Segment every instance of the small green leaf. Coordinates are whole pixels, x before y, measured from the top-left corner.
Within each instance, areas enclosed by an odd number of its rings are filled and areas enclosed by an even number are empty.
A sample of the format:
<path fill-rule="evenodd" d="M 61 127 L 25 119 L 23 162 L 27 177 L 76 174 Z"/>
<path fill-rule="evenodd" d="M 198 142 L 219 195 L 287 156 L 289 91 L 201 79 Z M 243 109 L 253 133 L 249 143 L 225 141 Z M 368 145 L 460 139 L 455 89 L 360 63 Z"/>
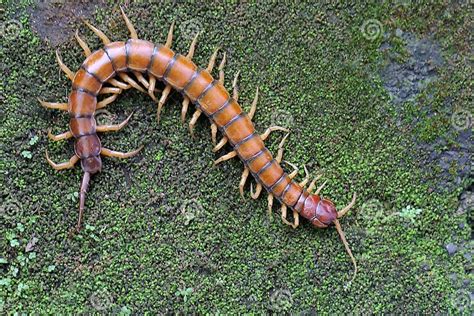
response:
<path fill-rule="evenodd" d="M 11 274 L 14 278 L 15 277 L 18 275 L 19 269 L 17 267 L 11 266 L 10 269 Z"/>
<path fill-rule="evenodd" d="M 127 316 L 131 315 L 131 310 L 129 309 L 125 306 L 123 306 L 120 310 L 118 314 L 120 316 Z"/>
<path fill-rule="evenodd" d="M 17 287 L 18 294 L 19 293 L 20 293 L 24 290 L 26 290 L 30 287 L 27 284 L 23 283 L 19 283 Z"/>
<path fill-rule="evenodd" d="M 18 231 L 22 232 L 26 229 L 24 229 L 24 225 L 20 223 L 17 223 L 16 228 L 17 226 Z"/>
<path fill-rule="evenodd" d="M 29 144 L 30 146 L 34 145 L 38 142 L 39 138 L 36 134 L 35 136 L 30 139 Z"/>
<path fill-rule="evenodd" d="M 91 225 L 86 224 L 85 229 L 90 231 L 94 231 L 95 229 L 95 227 Z"/>
<path fill-rule="evenodd" d="M 8 263 L 7 259 L 3 258 L 0 258 L 0 264 L 7 264 Z"/>
<path fill-rule="evenodd" d="M 19 254 L 16 259 L 17 259 L 18 262 L 20 262 L 20 264 L 24 264 L 24 263 L 26 259 L 26 258 L 23 254 Z"/>
<path fill-rule="evenodd" d="M 47 271 L 50 272 L 54 271 L 56 267 L 55 265 L 50 265 L 47 267 Z"/>
<path fill-rule="evenodd" d="M 32 153 L 30 151 L 24 150 L 26 151 L 22 151 L 21 154 L 21 155 L 25 158 L 31 159 L 32 157 Z"/>
<path fill-rule="evenodd" d="M 11 279 L 9 278 L 2 278 L 4 279 L 0 279 L 0 286 L 6 286 L 10 285 L 11 281 Z"/>
<path fill-rule="evenodd" d="M 10 246 L 12 247 L 16 247 L 20 245 L 18 240 L 17 239 L 14 239 L 10 240 Z"/>

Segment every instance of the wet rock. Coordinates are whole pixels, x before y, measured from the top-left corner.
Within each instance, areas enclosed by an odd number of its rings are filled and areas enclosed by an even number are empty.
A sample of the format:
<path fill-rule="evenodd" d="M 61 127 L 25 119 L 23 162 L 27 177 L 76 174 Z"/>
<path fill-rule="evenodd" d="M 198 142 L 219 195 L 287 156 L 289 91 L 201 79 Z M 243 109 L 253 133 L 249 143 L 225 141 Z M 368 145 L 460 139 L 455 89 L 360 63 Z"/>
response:
<path fill-rule="evenodd" d="M 455 244 L 451 243 L 450 243 L 446 245 L 445 246 L 446 250 L 447 250 L 449 255 L 452 256 L 457 252 L 458 248 Z"/>
<path fill-rule="evenodd" d="M 415 97 L 426 84 L 428 82 L 436 78 L 436 69 L 443 64 L 439 45 L 427 38 L 418 40 L 413 34 L 404 32 L 398 28 L 395 32 L 395 36 L 402 38 L 406 43 L 406 48 L 410 56 L 406 62 L 401 64 L 397 62 L 395 54 L 390 57 L 390 61 L 381 74 L 386 88 L 392 88 L 396 86 L 393 82 L 401 82 L 408 81 L 407 88 L 398 86 L 398 89 L 388 89 L 393 96 L 397 103 L 402 103 Z M 383 51 L 389 50 L 392 46 L 386 42 L 379 48 Z"/>

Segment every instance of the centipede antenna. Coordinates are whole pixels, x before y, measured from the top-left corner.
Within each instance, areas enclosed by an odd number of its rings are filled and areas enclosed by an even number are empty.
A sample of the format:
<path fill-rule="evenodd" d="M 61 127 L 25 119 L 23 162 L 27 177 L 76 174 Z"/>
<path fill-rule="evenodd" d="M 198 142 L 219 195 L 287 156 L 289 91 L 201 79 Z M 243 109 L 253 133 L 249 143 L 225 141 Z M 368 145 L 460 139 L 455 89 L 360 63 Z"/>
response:
<path fill-rule="evenodd" d="M 346 251 L 350 257 L 354 266 L 354 271 L 353 276 L 350 282 L 352 282 L 355 278 L 357 274 L 358 269 L 356 261 L 352 253 L 348 243 L 345 237 L 345 235 L 339 222 L 336 218 L 334 221 L 334 223 L 336 228 L 343 243 L 345 247 Z"/>
<path fill-rule="evenodd" d="M 341 210 L 342 211 L 337 212 L 337 218 L 340 218 L 346 214 L 355 204 L 357 196 L 356 192 L 354 192 L 352 200 L 346 207 Z"/>
<path fill-rule="evenodd" d="M 76 227 L 77 232 L 81 231 L 81 227 L 83 212 L 85 204 L 85 199 L 90 180 L 90 174 L 89 172 L 85 172 L 83 178 L 80 190 L 80 201 L 79 212 L 78 221 Z"/>

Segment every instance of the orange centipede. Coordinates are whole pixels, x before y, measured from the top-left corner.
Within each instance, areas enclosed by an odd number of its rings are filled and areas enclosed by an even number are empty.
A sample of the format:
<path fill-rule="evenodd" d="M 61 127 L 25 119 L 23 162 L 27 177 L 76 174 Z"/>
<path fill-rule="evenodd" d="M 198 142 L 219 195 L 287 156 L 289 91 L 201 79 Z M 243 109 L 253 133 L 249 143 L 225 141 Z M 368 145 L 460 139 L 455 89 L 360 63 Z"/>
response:
<path fill-rule="evenodd" d="M 72 82 L 72 89 L 67 103 L 55 103 L 38 100 L 46 108 L 66 111 L 70 114 L 69 131 L 55 136 L 48 130 L 48 136 L 53 140 L 75 138 L 74 149 L 75 153 L 69 161 L 57 164 L 50 159 L 46 150 L 46 159 L 54 169 L 59 170 L 72 168 L 79 160 L 84 173 L 80 191 L 79 212 L 76 230 L 80 231 L 88 186 L 92 175 L 101 171 L 102 163 L 101 156 L 127 158 L 138 154 L 142 147 L 127 153 L 118 152 L 103 147 L 96 132 L 118 131 L 126 125 L 130 118 L 117 125 L 97 125 L 94 116 L 96 110 L 104 107 L 113 102 L 123 90 L 134 88 L 146 93 L 157 103 L 157 120 L 172 88 L 178 91 L 183 95 L 181 118 L 184 122 L 190 102 L 197 107 L 189 124 L 191 134 L 199 117 L 203 113 L 210 119 L 212 140 L 215 145 L 212 151 L 219 151 L 227 142 L 233 147 L 232 151 L 216 160 L 215 164 L 238 156 L 245 166 L 239 185 L 239 190 L 242 197 L 245 183 L 250 173 L 258 183 L 254 192 L 251 188 L 251 196 L 256 200 L 264 187 L 268 192 L 268 208 L 271 213 L 274 199 L 281 203 L 281 217 L 284 223 L 296 228 L 299 224 L 299 215 L 308 220 L 316 227 L 324 228 L 334 224 L 354 265 L 354 278 L 357 272 L 357 266 L 338 220 L 355 205 L 356 193 L 347 206 L 338 211 L 332 201 L 319 195 L 324 183 L 313 193 L 318 177 L 306 188 L 309 179 L 307 170 L 305 179 L 297 184 L 294 179 L 298 170 L 286 173 L 280 165 L 283 154 L 283 146 L 288 134 L 281 140 L 275 159 L 263 142 L 273 130 L 289 131 L 282 127 L 274 126 L 269 128 L 262 134 L 257 133 L 251 120 L 255 112 L 258 98 L 258 87 L 250 111 L 246 114 L 238 103 L 237 74 L 233 82 L 233 96 L 229 94 L 224 86 L 224 74 L 225 54 L 218 68 L 220 78 L 214 79 L 210 73 L 215 65 L 218 49 L 214 52 L 206 68 L 197 67 L 192 60 L 194 54 L 198 33 L 194 38 L 186 55 L 181 55 L 171 50 L 173 36 L 174 22 L 170 27 L 165 45 L 156 45 L 148 41 L 138 39 L 136 30 L 121 7 L 122 16 L 130 33 L 130 40 L 112 42 L 104 33 L 86 21 L 86 25 L 101 39 L 105 46 L 93 52 L 76 31 L 75 36 L 87 57 L 75 74 L 62 61 L 57 51 L 56 56 L 60 67 Z M 165 85 L 159 100 L 155 95 L 157 79 Z M 288 208 L 293 211 L 294 223 L 287 220 Z M 216 139 L 218 130 L 224 136 L 218 144 Z M 99 101 L 98 95 L 111 94 Z M 129 76 L 135 76 L 136 80 Z"/>

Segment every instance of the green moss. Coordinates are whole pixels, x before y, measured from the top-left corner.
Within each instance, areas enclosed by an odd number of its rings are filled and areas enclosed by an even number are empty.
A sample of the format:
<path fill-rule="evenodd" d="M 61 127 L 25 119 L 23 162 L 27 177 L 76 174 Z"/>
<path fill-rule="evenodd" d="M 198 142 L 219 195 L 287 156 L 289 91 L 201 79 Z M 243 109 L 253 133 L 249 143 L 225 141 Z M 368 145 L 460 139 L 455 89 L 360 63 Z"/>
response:
<path fill-rule="evenodd" d="M 348 285 L 353 270 L 335 229 L 315 230 L 305 221 L 296 231 L 282 224 L 276 206 L 272 218 L 266 216 L 266 198 L 256 200 L 240 198 L 237 188 L 243 164 L 234 160 L 214 168 L 211 162 L 221 155 L 212 153 L 208 120 L 199 119 L 193 140 L 179 118 L 181 98 L 175 93 L 164 107 L 159 127 L 156 123 L 156 105 L 144 94 L 129 90 L 106 109 L 112 116 L 100 118 L 118 122 L 134 110 L 134 114 L 126 129 L 100 137 L 105 147 L 123 151 L 146 145 L 140 156 L 124 161 L 105 159 L 103 172 L 93 177 L 87 200 L 84 231 L 70 239 L 68 230 L 76 224 L 77 193 L 82 176 L 80 168 L 55 173 L 43 159 L 46 148 L 55 161 L 64 161 L 73 154 L 71 141 L 51 142 L 47 137 L 48 127 L 59 133 L 67 129 L 67 114 L 41 108 L 35 98 L 65 103 L 71 85 L 56 66 L 54 48 L 35 32 L 30 14 L 47 14 L 30 1 L 5 2 L 5 21 L 18 20 L 22 26 L 18 36 L 5 39 L 0 51 L 6 79 L 0 91 L 3 103 L 1 121 L 2 220 L 0 302 L 1 311 L 48 314 L 173 312 L 192 313 L 299 313 L 303 314 L 390 313 L 457 313 L 465 291 L 462 281 L 473 277 L 466 273 L 469 231 L 466 214 L 456 214 L 458 190 L 448 193 L 432 192 L 436 179 L 421 166 L 424 157 L 415 141 L 432 141 L 449 131 L 451 110 L 446 108 L 446 97 L 455 95 L 454 105 L 469 109 L 472 86 L 464 84 L 470 73 L 462 64 L 444 65 L 437 80 L 417 101 L 394 110 L 378 73 L 384 57 L 378 49 L 383 40 L 381 36 L 370 41 L 360 30 L 367 19 L 378 19 L 386 32 L 398 28 L 424 36 L 433 27 L 447 59 L 453 51 L 466 58 L 468 12 L 461 6 L 438 4 L 397 5 L 295 5 L 243 3 L 204 5 L 189 3 L 132 4 L 125 9 L 142 38 L 162 44 L 171 21 L 176 20 L 174 50 L 185 54 L 190 43 L 190 27 L 196 25 L 202 31 L 194 62 L 203 67 L 217 46 L 227 52 L 226 87 L 230 87 L 235 72 L 240 71 L 240 102 L 248 110 L 258 85 L 261 93 L 255 120 L 259 132 L 276 123 L 292 128 L 285 148 L 284 159 L 300 167 L 299 179 L 304 178 L 303 164 L 313 173 L 323 170 L 327 184 L 323 192 L 339 206 L 348 202 L 355 190 L 359 196 L 357 206 L 341 221 L 361 270 L 352 285 Z M 101 5 L 88 19 L 114 40 L 125 39 L 128 35 L 115 3 Z M 63 61 L 76 70 L 84 58 L 71 33 L 65 33 L 65 41 L 59 48 Z M 68 20 L 94 49 L 100 47 L 99 40 L 78 21 Z M 275 132 L 266 143 L 274 153 L 283 134 Z M 451 241 L 461 248 L 454 256 L 449 256 L 444 246 Z M 56 18 L 67 16 L 68 5 L 54 2 L 51 7 L 62 9 Z M 418 113 L 427 107 L 436 112 L 436 117 Z M 401 51 L 404 43 L 395 43 Z"/>

